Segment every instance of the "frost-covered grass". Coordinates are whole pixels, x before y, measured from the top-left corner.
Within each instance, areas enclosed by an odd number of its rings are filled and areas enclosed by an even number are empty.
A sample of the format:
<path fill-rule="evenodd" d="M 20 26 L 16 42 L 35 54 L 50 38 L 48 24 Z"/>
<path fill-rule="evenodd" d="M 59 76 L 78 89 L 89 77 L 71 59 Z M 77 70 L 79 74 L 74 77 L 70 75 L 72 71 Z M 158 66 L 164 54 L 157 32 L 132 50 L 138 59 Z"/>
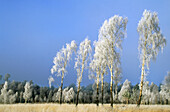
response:
<path fill-rule="evenodd" d="M 55 104 L 5 104 L 1 104 L 0 107 L 0 112 L 170 112 L 170 105 L 141 105 L 139 108 L 135 106 L 137 105 L 132 105 L 116 104 L 112 109 L 109 104 L 101 105 L 98 107 L 94 104 L 79 104 L 78 107 L 74 107 L 76 106 L 72 104 L 61 104 L 63 105 Z"/>

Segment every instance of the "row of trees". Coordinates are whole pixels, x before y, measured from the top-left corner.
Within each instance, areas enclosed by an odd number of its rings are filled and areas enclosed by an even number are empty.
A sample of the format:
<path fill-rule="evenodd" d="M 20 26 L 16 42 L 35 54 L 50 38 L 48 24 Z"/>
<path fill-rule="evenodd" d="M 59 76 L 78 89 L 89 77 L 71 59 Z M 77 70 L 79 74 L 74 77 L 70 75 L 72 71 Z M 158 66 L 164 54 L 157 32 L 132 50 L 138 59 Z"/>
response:
<path fill-rule="evenodd" d="M 80 85 L 82 78 L 83 72 L 85 68 L 89 68 L 89 73 L 90 71 L 89 78 L 94 79 L 96 84 L 96 101 L 97 107 L 99 102 L 99 83 L 101 83 L 102 103 L 103 105 L 104 92 L 103 88 L 104 84 L 104 75 L 110 74 L 110 103 L 113 108 L 113 80 L 115 87 L 115 97 L 118 101 L 118 92 L 117 87 L 121 79 L 121 64 L 120 60 L 122 48 L 122 42 L 126 36 L 126 27 L 128 20 L 126 18 L 116 15 L 107 20 L 105 20 L 102 26 L 99 31 L 98 40 L 94 42 L 94 53 L 92 56 L 92 50 L 91 41 L 86 38 L 85 40 L 80 43 L 78 50 L 77 49 L 77 45 L 74 40 L 70 44 L 66 44 L 66 47 L 61 49 L 57 54 L 53 61 L 54 65 L 51 70 L 51 74 L 57 74 L 57 76 L 61 76 L 61 80 L 60 105 L 62 102 L 62 93 L 63 79 L 66 72 L 66 68 L 68 63 L 71 58 L 72 53 L 75 52 L 76 56 L 75 61 L 75 68 L 77 72 L 77 93 L 76 106 L 78 105 L 79 97 Z M 159 25 L 158 17 L 156 12 L 152 12 L 145 10 L 141 19 L 138 24 L 137 30 L 139 34 L 139 55 L 142 69 L 141 72 L 141 77 L 139 97 L 137 105 L 140 105 L 143 92 L 142 93 L 144 83 L 144 79 L 149 69 L 149 64 L 151 59 L 155 59 L 161 49 L 163 50 L 164 46 L 166 45 L 166 41 L 164 37 L 161 32 Z M 54 80 L 50 75 L 50 84 Z"/>
<path fill-rule="evenodd" d="M 13 103 L 22 103 L 26 102 L 33 103 L 44 103 L 55 102 L 59 103 L 60 102 L 60 98 L 61 88 L 56 88 L 52 86 L 51 88 L 47 87 L 41 87 L 33 83 L 32 81 L 28 82 L 24 81 L 25 82 L 19 82 L 11 81 L 13 82 L 7 81 L 6 80 L 4 84 L 0 84 L 0 103 L 8 104 L 8 103 L 12 104 Z M 153 83 L 152 82 L 149 86 L 149 82 L 145 81 L 143 87 L 143 95 L 141 100 L 142 104 L 170 104 L 170 73 L 169 71 L 167 76 L 165 76 L 164 83 L 158 86 Z M 112 94 L 113 98 L 113 102 L 116 103 L 136 104 L 138 100 L 140 90 L 139 89 L 139 84 L 134 85 L 136 86 L 131 85 L 131 82 L 127 80 L 126 79 L 124 83 L 117 86 L 117 88 L 115 84 L 114 86 Z M 89 85 L 85 87 L 84 86 L 79 89 L 79 102 L 82 103 L 96 103 L 97 83 L 95 83 Z M 64 88 L 62 92 L 62 102 L 69 103 L 76 103 L 77 89 L 78 89 L 75 84 L 71 84 L 70 86 Z M 105 81 L 102 85 L 101 81 L 98 86 L 98 92 L 101 93 L 103 90 L 103 94 L 99 94 L 98 98 L 100 103 L 101 102 L 106 103 L 110 103 L 110 84 L 106 82 Z M 116 95 L 116 90 L 118 93 L 118 95 Z M 103 89 L 102 87 L 103 84 Z"/>

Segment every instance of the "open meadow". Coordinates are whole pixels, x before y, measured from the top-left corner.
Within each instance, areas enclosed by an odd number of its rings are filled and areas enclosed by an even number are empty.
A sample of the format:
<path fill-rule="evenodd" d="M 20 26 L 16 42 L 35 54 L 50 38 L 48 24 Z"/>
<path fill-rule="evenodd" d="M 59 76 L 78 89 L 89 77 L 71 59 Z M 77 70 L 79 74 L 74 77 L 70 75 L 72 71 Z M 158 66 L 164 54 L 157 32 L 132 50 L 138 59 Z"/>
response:
<path fill-rule="evenodd" d="M 63 105 L 55 104 L 5 104 L 1 104 L 0 107 L 0 112 L 170 112 L 170 105 L 141 105 L 139 108 L 135 105 L 130 105 L 132 104 L 127 105 L 123 104 L 115 104 L 112 109 L 110 106 L 110 104 L 99 105 L 99 107 L 98 107 L 94 104 L 79 104 L 78 107 L 74 107 L 76 106 L 72 104 L 61 104 Z"/>

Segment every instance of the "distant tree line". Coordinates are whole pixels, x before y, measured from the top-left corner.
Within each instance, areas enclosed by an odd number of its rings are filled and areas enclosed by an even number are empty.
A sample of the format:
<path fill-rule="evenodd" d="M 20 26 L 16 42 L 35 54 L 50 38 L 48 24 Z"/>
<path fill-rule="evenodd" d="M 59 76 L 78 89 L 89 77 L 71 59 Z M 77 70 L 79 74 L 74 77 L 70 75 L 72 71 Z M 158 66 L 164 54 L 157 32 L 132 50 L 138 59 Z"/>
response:
<path fill-rule="evenodd" d="M 5 80 L 7 75 L 6 74 L 3 80 L 1 75 L 1 83 L 4 82 L 3 84 L 0 84 L 0 103 L 4 104 L 23 103 L 58 103 L 60 102 L 60 98 L 61 88 L 55 88 L 53 85 L 50 89 L 50 87 L 41 87 L 36 84 L 35 83 L 34 85 L 32 81 L 26 82 L 28 81 L 21 82 L 11 81 L 9 80 L 10 74 L 7 79 L 8 80 Z M 169 71 L 167 76 L 165 76 L 164 83 L 158 86 L 152 82 L 149 86 L 149 82 L 144 82 L 141 103 L 149 105 L 150 104 L 170 104 L 170 73 Z M 138 104 L 137 103 L 138 99 L 140 90 L 139 88 L 139 84 L 137 84 L 133 86 L 130 81 L 126 80 L 123 84 L 118 85 L 117 89 L 118 93 L 118 98 L 116 98 L 115 89 L 115 84 L 113 87 L 113 103 Z M 87 87 L 83 86 L 80 88 L 79 95 L 79 103 L 84 103 L 82 104 L 89 103 L 96 103 L 96 90 L 97 86 L 95 82 L 94 84 L 89 84 Z M 76 103 L 77 88 L 75 84 L 72 84 L 67 87 L 64 87 L 63 91 L 62 92 L 62 102 L 67 103 Z M 103 103 L 110 103 L 110 84 L 106 82 L 104 82 L 103 93 Z M 101 87 L 101 83 L 99 83 L 99 101 L 101 104 L 102 100 Z"/>

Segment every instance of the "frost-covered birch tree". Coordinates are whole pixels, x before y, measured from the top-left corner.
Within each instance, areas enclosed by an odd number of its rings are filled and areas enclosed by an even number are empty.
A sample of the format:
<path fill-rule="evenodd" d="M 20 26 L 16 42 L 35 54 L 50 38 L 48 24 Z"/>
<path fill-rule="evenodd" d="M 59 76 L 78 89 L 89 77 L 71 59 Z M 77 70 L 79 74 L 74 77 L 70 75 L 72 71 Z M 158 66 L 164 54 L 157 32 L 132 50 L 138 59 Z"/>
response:
<path fill-rule="evenodd" d="M 163 104 L 167 103 L 167 100 L 170 100 L 170 92 L 168 91 L 170 91 L 165 85 L 161 85 L 161 91 L 159 92 L 160 94 L 160 102 Z"/>
<path fill-rule="evenodd" d="M 136 104 L 137 104 L 139 96 L 139 84 L 136 84 L 132 89 L 131 100 L 130 98 L 131 102 L 131 103 Z"/>
<path fill-rule="evenodd" d="M 63 79 L 66 72 L 67 72 L 66 69 L 68 63 L 71 58 L 72 54 L 75 50 L 76 53 L 77 46 L 74 40 L 70 43 L 72 44 L 66 44 L 66 48 L 63 47 L 58 53 L 57 51 L 56 58 L 55 56 L 53 61 L 54 65 L 51 70 L 52 75 L 53 74 L 57 74 L 56 75 L 61 77 L 61 84 L 60 89 L 61 87 L 60 100 L 60 104 L 62 104 L 62 95 Z"/>
<path fill-rule="evenodd" d="M 170 90 L 170 71 L 168 71 L 167 74 L 164 79 L 164 82 L 163 82 L 165 86 L 166 86 L 168 90 Z M 169 92 L 170 92 L 170 91 L 169 91 Z"/>
<path fill-rule="evenodd" d="M 21 91 L 19 96 L 20 102 L 21 103 L 23 99 L 23 91 Z"/>
<path fill-rule="evenodd" d="M 124 82 L 122 87 L 118 95 L 120 97 L 118 97 L 121 102 L 125 102 L 126 100 L 127 104 L 128 104 L 130 97 L 131 92 L 131 88 L 130 84 L 131 86 L 130 80 L 129 82 L 126 78 L 125 82 Z"/>
<path fill-rule="evenodd" d="M 115 100 L 118 100 L 118 85 L 121 81 L 121 77 L 122 79 L 121 74 L 121 68 L 119 64 L 116 66 L 115 64 L 114 73 L 113 79 L 114 83 L 114 85 L 115 89 L 114 87 L 115 93 Z"/>
<path fill-rule="evenodd" d="M 32 85 L 28 82 L 26 82 L 25 87 L 24 86 L 25 90 L 23 94 L 23 98 L 25 99 L 25 103 L 27 103 L 27 101 L 29 101 L 32 96 Z"/>
<path fill-rule="evenodd" d="M 94 42 L 95 49 L 95 53 L 94 54 L 93 59 L 90 63 L 90 68 L 92 72 L 91 76 L 89 76 L 90 80 L 91 78 L 95 79 L 96 85 L 96 101 L 95 101 L 98 107 L 99 101 L 99 88 L 100 76 L 101 78 L 101 83 L 102 99 L 102 105 L 103 103 L 103 87 L 104 81 L 103 83 L 104 77 L 104 75 L 106 71 L 106 58 L 105 58 L 103 54 L 102 56 L 102 49 L 100 47 L 102 43 L 100 42 L 102 41 L 96 41 L 98 42 Z M 94 74 L 95 72 L 96 76 L 94 76 Z"/>
<path fill-rule="evenodd" d="M 161 89 L 160 94 L 161 99 L 160 99 L 163 104 L 163 102 L 166 103 L 164 102 L 168 103 L 168 100 L 170 103 L 170 72 L 167 72 L 167 76 L 165 76 L 163 83 L 163 85 L 161 85 Z"/>
<path fill-rule="evenodd" d="M 18 96 L 18 92 L 14 93 L 13 90 L 10 89 L 8 92 L 8 97 L 9 95 L 8 99 L 10 104 L 14 103 L 16 100 Z"/>
<path fill-rule="evenodd" d="M 142 100 L 141 100 L 143 104 L 149 104 L 149 103 L 151 96 L 151 91 L 149 86 L 149 82 L 147 81 L 146 80 L 143 84 L 143 89 L 142 93 L 143 97 L 142 95 Z M 141 89 L 141 88 L 140 87 L 140 89 Z"/>
<path fill-rule="evenodd" d="M 157 104 L 159 100 L 159 93 L 158 86 L 152 82 L 150 86 L 150 87 L 151 92 L 150 103 L 155 104 Z"/>
<path fill-rule="evenodd" d="M 120 16 L 116 15 L 112 17 L 107 21 L 106 19 L 99 31 L 99 40 L 103 42 L 104 44 L 101 46 L 100 46 L 103 51 L 102 56 L 103 54 L 107 61 L 107 66 L 109 69 L 111 76 L 110 87 L 111 103 L 112 108 L 113 106 L 113 95 L 112 91 L 113 85 L 113 72 L 116 76 L 117 68 L 119 68 L 121 63 L 120 62 L 120 52 L 122 49 L 122 45 L 121 47 L 122 42 L 125 37 L 126 31 L 127 18 L 124 18 Z M 118 73 L 117 75 L 119 75 Z"/>
<path fill-rule="evenodd" d="M 48 78 L 49 82 L 49 86 L 51 89 L 51 83 L 54 82 L 54 78 L 51 76 Z"/>
<path fill-rule="evenodd" d="M 143 17 L 141 19 L 138 24 L 137 30 L 139 34 L 139 46 L 138 46 L 140 62 L 142 66 L 141 74 L 140 91 L 139 99 L 137 105 L 139 106 L 141 102 L 142 92 L 143 86 L 144 76 L 146 76 L 147 72 L 148 69 L 149 71 L 149 64 L 151 59 L 156 59 L 156 55 L 157 56 L 159 51 L 162 50 L 162 52 L 165 45 L 166 45 L 166 41 L 164 37 L 161 32 L 159 25 L 159 20 L 156 12 L 153 12 L 145 10 L 143 13 Z"/>
<path fill-rule="evenodd" d="M 67 102 L 71 102 L 73 100 L 75 93 L 73 89 L 74 88 L 70 88 L 69 90 L 68 88 L 66 92 L 65 90 L 64 101 Z"/>
<path fill-rule="evenodd" d="M 66 96 L 67 98 L 67 93 L 69 89 L 68 87 L 67 87 L 63 89 L 63 93 L 62 98 L 65 103 L 67 100 Z"/>
<path fill-rule="evenodd" d="M 85 40 L 80 43 L 78 52 L 77 53 L 77 57 L 75 58 L 76 62 L 75 61 L 75 66 L 77 73 L 77 84 L 78 88 L 77 89 L 77 93 L 76 106 L 78 105 L 79 95 L 80 88 L 80 84 L 82 80 L 82 78 L 83 72 L 85 67 L 87 67 L 88 60 L 90 59 L 91 55 L 91 50 L 92 52 L 91 45 L 91 41 L 86 38 Z"/>
<path fill-rule="evenodd" d="M 3 103 L 4 101 L 4 104 L 8 103 L 8 96 L 9 98 L 8 93 L 8 89 L 7 91 L 8 87 L 8 82 L 6 80 L 2 89 L 1 88 L 1 93 L 0 98 L 2 101 Z"/>
<path fill-rule="evenodd" d="M 55 102 L 59 102 L 60 101 L 60 97 L 61 89 L 60 87 L 57 92 L 55 92 L 52 98 L 53 101 Z"/>
<path fill-rule="evenodd" d="M 15 95 L 12 89 L 8 89 L 8 81 L 5 81 L 3 88 L 1 90 L 0 98 L 0 102 L 3 102 L 5 104 L 10 103 L 14 103 L 16 100 L 18 96 L 18 92 L 15 93 Z"/>

